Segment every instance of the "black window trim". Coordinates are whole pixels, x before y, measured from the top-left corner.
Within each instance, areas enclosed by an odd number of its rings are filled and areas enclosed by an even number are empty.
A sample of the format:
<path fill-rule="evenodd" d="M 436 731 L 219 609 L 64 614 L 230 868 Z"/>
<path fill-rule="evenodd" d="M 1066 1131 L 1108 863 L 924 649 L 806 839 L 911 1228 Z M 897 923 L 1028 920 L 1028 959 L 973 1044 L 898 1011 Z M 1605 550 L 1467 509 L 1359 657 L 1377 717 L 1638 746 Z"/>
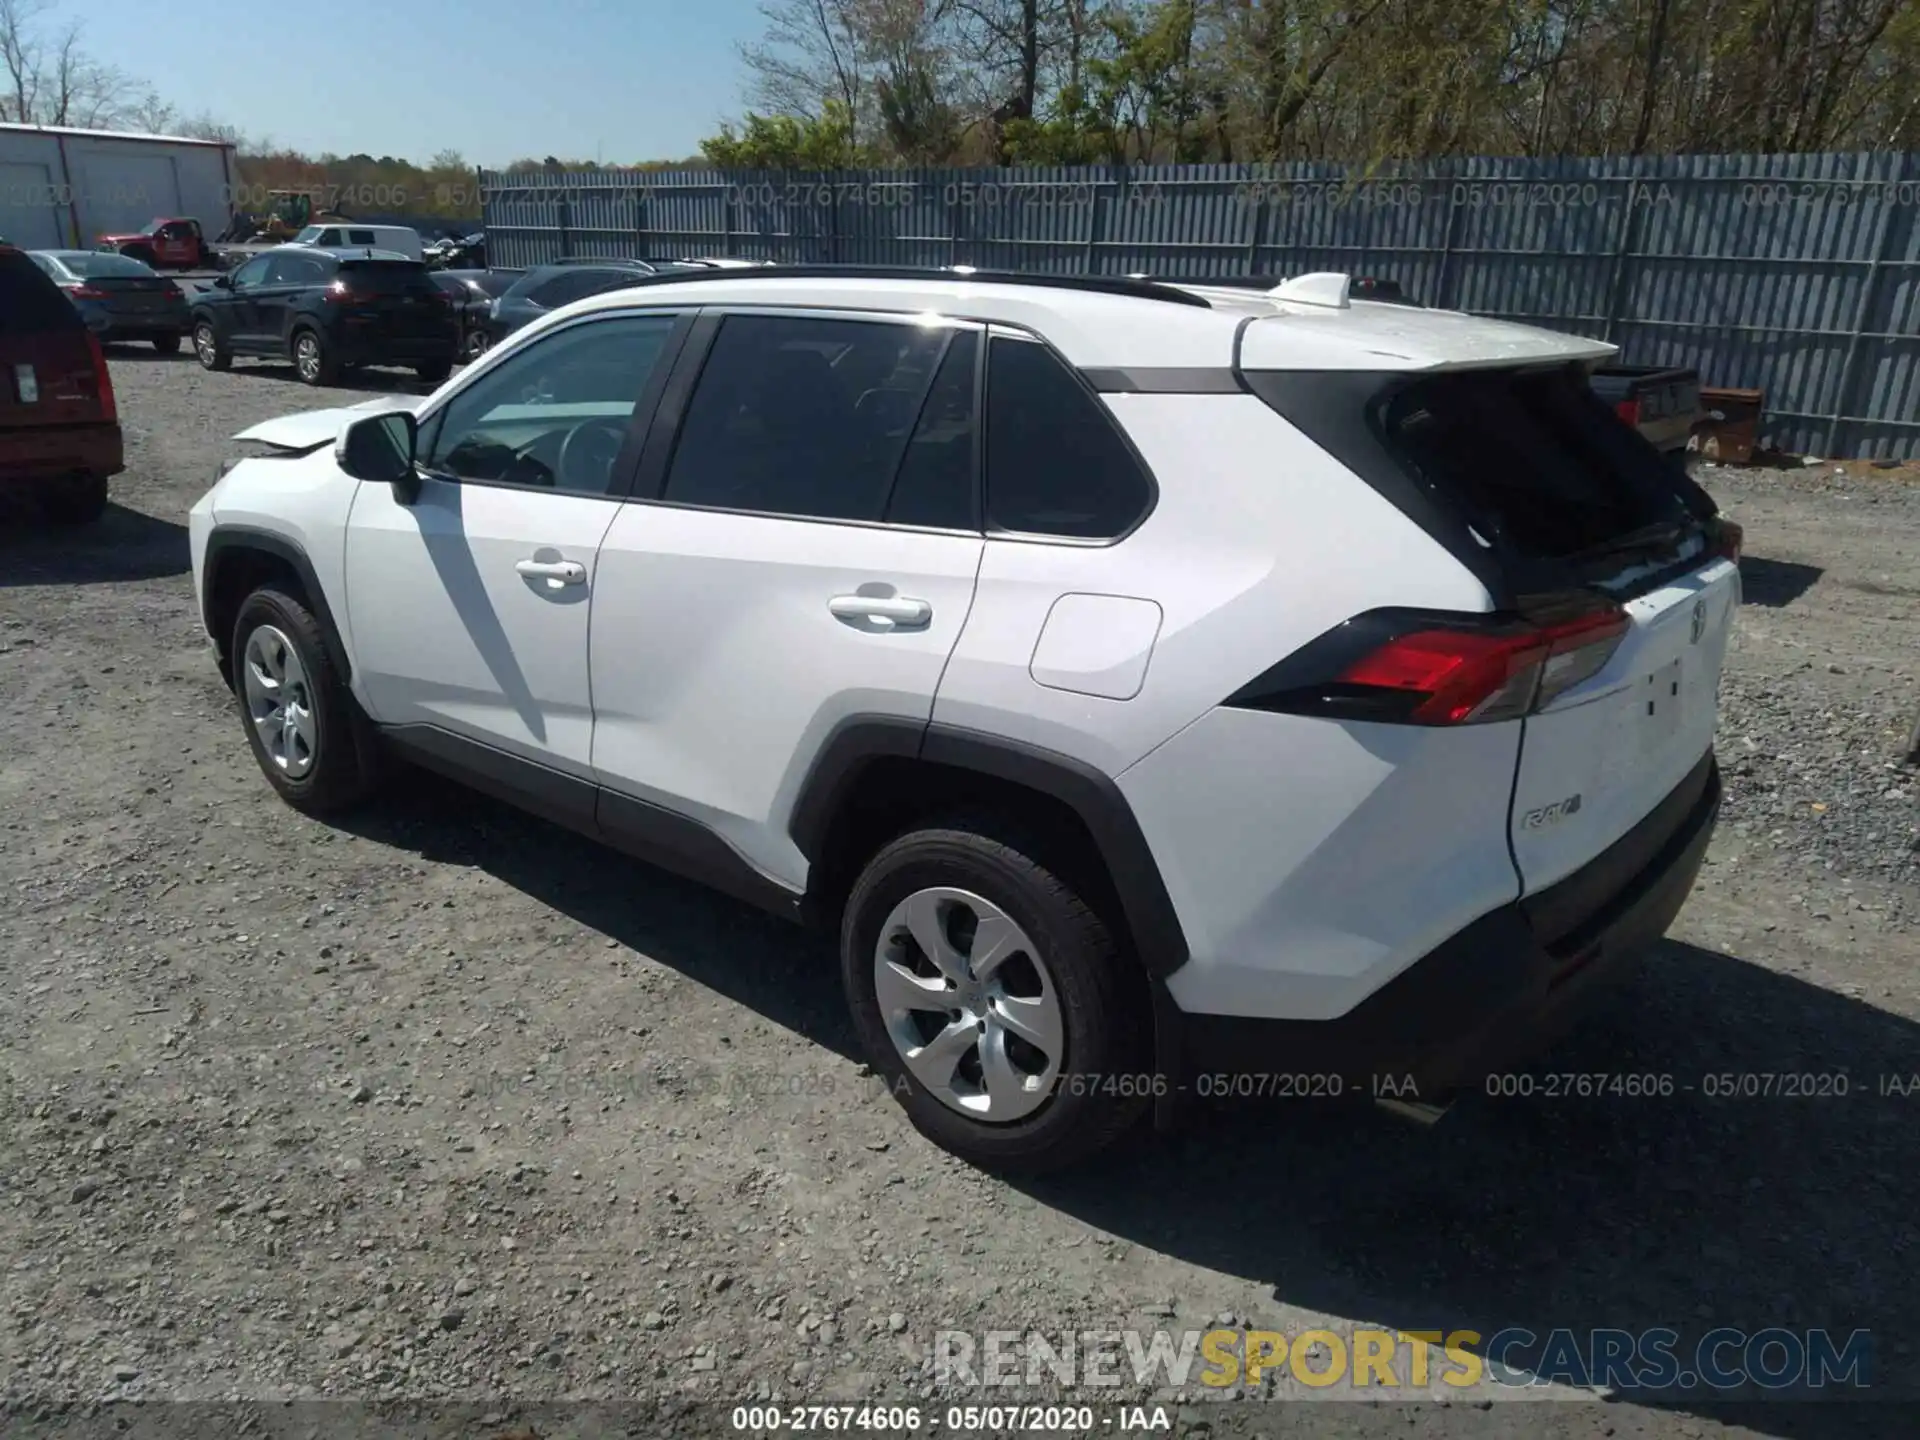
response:
<path fill-rule="evenodd" d="M 1146 483 L 1148 498 L 1125 529 L 1110 537 L 1079 537 L 1001 529 L 988 525 L 985 531 L 987 539 L 1022 544 L 1040 544 L 1079 549 L 1107 549 L 1122 543 L 1140 529 L 1156 512 L 1162 494 L 1157 477 L 1120 420 L 1082 370 L 1074 365 L 1043 337 L 1021 326 L 991 321 L 983 351 L 990 357 L 994 337 L 1041 345 L 1081 389 L 1132 458 Z M 981 489 L 978 513 L 985 523 L 987 512 L 987 388 L 991 383 L 991 361 L 987 360 L 977 401 L 980 460 L 978 472 Z"/>
<path fill-rule="evenodd" d="M 947 313 L 762 302 L 702 306 L 695 335 L 682 350 L 669 396 L 660 406 L 628 499 L 633 503 L 718 514 L 728 514 L 788 522 L 981 539 L 984 448 L 979 407 L 984 394 L 985 355 L 991 322 Z M 963 528 L 915 525 L 878 519 L 810 516 L 664 499 L 665 485 L 689 401 L 724 321 L 733 316 L 828 319 L 901 325 L 923 325 L 930 314 L 952 330 L 969 329 L 980 337 L 975 359 L 975 412 L 971 438 L 973 477 L 973 527 Z M 616 313 L 645 313 L 652 307 L 630 307 Z"/>
<path fill-rule="evenodd" d="M 440 397 L 417 417 L 417 430 L 430 454 L 447 411 L 470 389 L 503 364 L 554 337 L 583 327 L 638 318 L 665 318 L 673 321 L 655 364 L 636 401 L 627 432 L 613 466 L 608 488 L 602 493 L 452 475 L 430 467 L 418 458 L 415 468 L 422 477 L 453 485 L 502 489 L 525 494 L 562 496 L 617 504 L 627 502 L 645 443 L 653 428 L 653 421 L 698 315 L 692 307 L 676 306 L 596 312 L 576 317 L 543 332 L 533 343 L 495 352 L 505 357 L 497 364 L 477 364 L 462 375 L 460 384 Z"/>

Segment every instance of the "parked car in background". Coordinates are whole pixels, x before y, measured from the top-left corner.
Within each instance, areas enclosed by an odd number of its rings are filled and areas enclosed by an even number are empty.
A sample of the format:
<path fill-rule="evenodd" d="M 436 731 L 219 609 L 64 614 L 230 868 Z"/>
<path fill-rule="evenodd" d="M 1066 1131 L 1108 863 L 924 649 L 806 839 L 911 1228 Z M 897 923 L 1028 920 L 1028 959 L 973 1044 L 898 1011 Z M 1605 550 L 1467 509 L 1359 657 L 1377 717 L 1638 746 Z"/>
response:
<path fill-rule="evenodd" d="M 51 520 L 81 524 L 98 518 L 107 504 L 110 477 L 124 469 L 123 442 L 113 387 L 102 347 L 56 284 L 23 251 L 0 244 L 0 489 L 30 488 Z"/>
<path fill-rule="evenodd" d="M 410 227 L 393 225 L 325 223 L 306 226 L 289 243 L 317 249 L 344 252 L 373 249 L 392 252 L 414 260 L 423 260 L 424 248 L 418 231 Z"/>
<path fill-rule="evenodd" d="M 617 289 L 660 272 L 662 268 L 640 261 L 565 259 L 529 269 L 493 302 L 489 323 L 490 343 L 496 344 L 515 331 L 555 309 L 588 296 Z"/>
<path fill-rule="evenodd" d="M 96 249 L 105 252 L 123 254 L 156 268 L 196 269 L 214 264 L 213 253 L 197 219 L 181 217 L 160 217 L 152 220 L 138 232 L 100 235 L 96 241 Z"/>
<path fill-rule="evenodd" d="M 147 341 L 162 353 L 176 353 L 190 325 L 187 299 L 180 287 L 142 262 L 124 254 L 93 251 L 33 251 L 28 257 L 68 297 L 88 330 L 102 342 Z"/>
<path fill-rule="evenodd" d="M 1648 366 L 1605 365 L 1595 369 L 1590 380 L 1595 393 L 1612 406 L 1621 419 L 1638 430 L 1656 449 L 1676 459 L 1681 458 L 1701 417 L 1699 375 L 1693 368 Z"/>
<path fill-rule="evenodd" d="M 432 271 L 434 281 L 451 299 L 461 326 L 461 355 L 463 359 L 473 359 L 485 351 L 491 342 L 491 315 L 493 302 L 506 292 L 524 273 L 518 270 L 447 269 Z"/>
<path fill-rule="evenodd" d="M 345 256 L 291 243 L 255 257 L 193 297 L 191 312 L 196 358 L 209 370 L 227 369 L 237 355 L 291 360 L 300 381 L 314 386 L 334 383 L 343 371 L 366 366 L 407 366 L 431 384 L 447 377 L 460 354 L 461 328 L 451 299 L 436 285 L 425 263 L 395 255 Z"/>

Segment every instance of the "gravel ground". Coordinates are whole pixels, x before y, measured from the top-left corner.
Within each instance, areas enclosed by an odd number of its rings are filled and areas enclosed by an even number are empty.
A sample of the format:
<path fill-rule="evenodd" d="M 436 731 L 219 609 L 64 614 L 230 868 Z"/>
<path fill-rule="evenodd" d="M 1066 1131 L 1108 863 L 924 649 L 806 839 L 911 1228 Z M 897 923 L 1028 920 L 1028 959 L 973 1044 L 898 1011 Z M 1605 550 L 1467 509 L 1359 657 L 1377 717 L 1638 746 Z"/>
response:
<path fill-rule="evenodd" d="M 1920 1077 L 1916 773 L 1898 754 L 1920 704 L 1920 485 L 1879 471 L 1709 471 L 1705 480 L 1748 531 L 1747 596 L 1724 690 L 1725 817 L 1701 881 L 1671 937 L 1611 1006 L 1535 1071 L 1671 1075 L 1667 1098 L 1474 1098 L 1426 1132 L 1381 1115 L 1239 1104 L 1078 1177 L 1015 1186 L 972 1171 L 923 1144 L 857 1064 L 825 946 L 454 788 L 411 776 L 367 819 L 332 829 L 277 804 L 255 770 L 196 627 L 183 516 L 245 423 L 365 393 L 310 394 L 284 368 L 244 364 L 227 376 L 127 351 L 112 363 L 131 450 L 109 519 L 82 535 L 8 519 L 0 544 L 0 971 L 14 1003 L 0 1010 L 0 1386 L 14 1434 L 72 1432 L 100 1401 L 342 1398 L 470 1403 L 444 1434 L 603 1433 L 538 1401 L 627 1398 L 678 1404 L 767 1398 L 944 1402 L 927 1355 L 935 1331 L 1380 1324 L 1411 1329 L 1742 1327 L 1873 1329 L 1877 1389 L 1920 1396 L 1912 1189 L 1920 1176 L 1920 1095 L 1883 1094 L 1884 1076 Z M 1912 1433 L 1913 1408 L 1783 1403 L 1734 1413 L 1625 1403 L 1190 1407 L 1219 1434 L 1840 1435 Z M 1708 1098 L 1708 1075 L 1844 1074 L 1848 1095 Z M 723 1433 L 724 1410 L 617 1414 L 604 1433 Z M 196 1433 L 237 1432 L 236 1409 Z"/>

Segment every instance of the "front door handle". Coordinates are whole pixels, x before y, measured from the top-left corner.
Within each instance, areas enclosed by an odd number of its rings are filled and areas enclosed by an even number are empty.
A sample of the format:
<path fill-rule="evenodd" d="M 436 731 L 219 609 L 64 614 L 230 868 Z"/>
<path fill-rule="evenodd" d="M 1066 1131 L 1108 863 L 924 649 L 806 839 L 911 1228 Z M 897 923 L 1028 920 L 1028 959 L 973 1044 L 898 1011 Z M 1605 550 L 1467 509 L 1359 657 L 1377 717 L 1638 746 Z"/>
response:
<path fill-rule="evenodd" d="M 932 604 L 922 599 L 854 594 L 832 597 L 828 603 L 829 612 L 843 621 L 866 621 L 898 628 L 918 627 L 927 624 L 932 616 Z"/>
<path fill-rule="evenodd" d="M 571 561 L 546 561 L 531 559 L 522 559 L 516 563 L 516 573 L 530 579 L 545 579 L 552 587 L 583 584 L 586 578 L 586 568 L 582 563 Z"/>

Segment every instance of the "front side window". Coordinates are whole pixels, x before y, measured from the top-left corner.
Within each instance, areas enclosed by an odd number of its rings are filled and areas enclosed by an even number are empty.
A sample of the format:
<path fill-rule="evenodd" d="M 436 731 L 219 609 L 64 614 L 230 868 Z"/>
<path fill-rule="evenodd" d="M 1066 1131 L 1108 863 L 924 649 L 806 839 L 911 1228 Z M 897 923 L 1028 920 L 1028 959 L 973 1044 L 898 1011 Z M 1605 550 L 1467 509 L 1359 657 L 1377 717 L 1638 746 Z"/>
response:
<path fill-rule="evenodd" d="M 569 326 L 544 337 L 512 355 L 453 398 L 429 427 L 431 438 L 423 464 L 426 469 L 448 479 L 516 485 L 601 496 L 612 488 L 615 465 L 633 420 L 634 410 L 677 319 L 667 315 L 628 315 Z"/>
<path fill-rule="evenodd" d="M 670 465 L 663 497 L 667 502 L 829 520 L 881 521 L 911 442 L 921 438 L 923 407 L 957 333 L 952 327 L 829 318 L 734 315 L 724 321 L 692 394 Z M 939 493 L 939 454 L 951 456 L 957 433 L 944 406 L 928 421 L 903 508 L 956 513 Z"/>
<path fill-rule="evenodd" d="M 231 284 L 234 289 L 256 286 L 263 284 L 270 265 L 270 256 L 259 256 L 243 265 L 233 274 Z"/>
<path fill-rule="evenodd" d="M 1151 481 L 1100 402 L 1052 352 L 1036 341 L 995 335 L 990 347 L 986 408 L 987 521 L 993 530 L 1082 539 L 1109 539 L 1127 532 L 1150 508 L 1153 498 Z"/>

